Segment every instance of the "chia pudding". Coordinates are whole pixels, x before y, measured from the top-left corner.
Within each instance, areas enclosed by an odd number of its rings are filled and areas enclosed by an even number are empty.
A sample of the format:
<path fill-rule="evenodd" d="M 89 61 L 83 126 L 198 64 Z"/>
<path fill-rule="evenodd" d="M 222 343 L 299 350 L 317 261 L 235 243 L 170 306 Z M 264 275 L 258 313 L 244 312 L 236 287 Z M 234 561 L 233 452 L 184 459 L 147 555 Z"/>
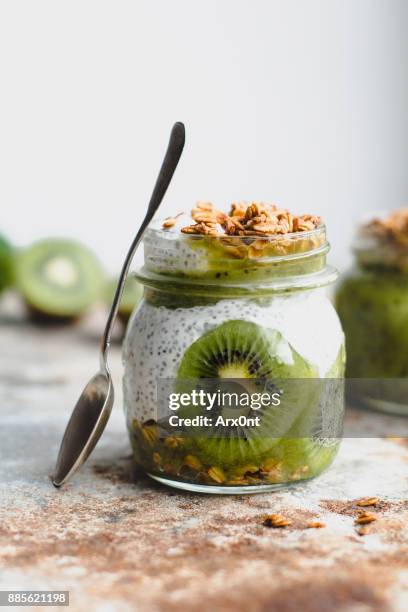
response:
<path fill-rule="evenodd" d="M 354 380 L 347 386 L 353 391 L 353 398 L 369 408 L 404 415 L 408 415 L 408 264 L 408 209 L 401 209 L 393 212 L 378 215 L 359 227 L 353 248 L 356 261 L 355 265 L 342 279 L 336 291 L 336 306 L 346 334 L 347 352 L 347 377 Z"/>
<path fill-rule="evenodd" d="M 145 264 L 137 274 L 137 280 L 145 285 L 144 298 L 130 320 L 124 344 L 124 398 L 128 429 L 136 462 L 152 477 L 176 487 L 206 492 L 237 493 L 266 490 L 314 477 L 330 465 L 337 451 L 343 412 L 342 390 L 325 386 L 311 392 L 313 381 L 342 380 L 344 372 L 344 336 L 336 313 L 326 294 L 326 287 L 336 279 L 337 271 L 325 264 L 328 247 L 325 228 L 318 217 L 307 215 L 295 217 L 271 204 L 233 204 L 229 215 L 217 210 L 209 203 L 198 203 L 190 218 L 180 215 L 148 229 L 145 239 Z M 165 380 L 176 390 L 190 378 L 195 384 L 208 381 L 223 383 L 237 379 L 253 391 L 259 383 L 272 385 L 292 401 L 290 405 L 278 410 L 268 406 L 257 411 L 262 434 L 253 435 L 249 428 L 224 427 L 221 434 L 201 425 L 191 435 L 169 433 L 163 425 L 159 405 L 159 382 Z M 190 417 L 197 414 L 190 406 L 183 410 Z"/>

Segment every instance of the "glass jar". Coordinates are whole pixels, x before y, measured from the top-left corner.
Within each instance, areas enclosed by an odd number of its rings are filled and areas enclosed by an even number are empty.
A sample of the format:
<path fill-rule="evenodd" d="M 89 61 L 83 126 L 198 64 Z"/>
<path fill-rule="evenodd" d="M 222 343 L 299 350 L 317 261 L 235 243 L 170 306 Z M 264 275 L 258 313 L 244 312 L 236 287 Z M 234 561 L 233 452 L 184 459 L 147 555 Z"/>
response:
<path fill-rule="evenodd" d="M 405 240 L 396 242 L 381 232 L 372 231 L 372 224 L 364 224 L 359 229 L 353 247 L 355 258 L 355 266 L 343 276 L 336 290 L 336 307 L 342 323 L 346 338 L 347 360 L 346 377 L 350 379 L 347 386 L 352 400 L 368 408 L 401 415 L 408 415 L 408 246 Z"/>
<path fill-rule="evenodd" d="M 344 337 L 336 312 L 326 294 L 326 287 L 337 278 L 337 270 L 325 264 L 328 247 L 324 225 L 312 231 L 265 237 L 208 236 L 174 233 L 158 228 L 149 228 L 144 239 L 145 263 L 136 278 L 144 285 L 144 298 L 130 320 L 124 345 L 124 399 L 128 430 L 136 462 L 152 477 L 167 484 L 188 490 L 222 493 L 237 493 L 263 491 L 315 477 L 330 465 L 337 451 L 343 416 L 342 390 L 316 385 L 316 381 L 344 378 Z M 180 411 L 186 417 L 219 415 L 210 423 L 177 424 L 177 433 L 169 430 L 169 421 L 162 411 L 160 396 L 163 380 L 170 390 L 190 390 L 205 382 L 214 390 L 218 383 L 237 382 L 254 397 L 254 390 L 274 389 L 286 405 L 249 407 L 242 426 L 222 418 L 222 427 L 216 431 L 215 421 L 229 410 L 221 407 L 220 395 L 211 413 L 208 406 L 201 412 L 190 403 Z M 260 431 L 251 423 L 259 415 Z"/>

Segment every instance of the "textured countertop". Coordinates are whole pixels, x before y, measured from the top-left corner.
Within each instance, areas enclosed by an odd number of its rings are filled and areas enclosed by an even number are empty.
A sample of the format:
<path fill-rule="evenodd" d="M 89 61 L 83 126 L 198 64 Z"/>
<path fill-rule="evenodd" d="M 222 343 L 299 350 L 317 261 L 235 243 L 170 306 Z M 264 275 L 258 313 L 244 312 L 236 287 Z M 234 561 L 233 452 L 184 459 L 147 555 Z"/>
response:
<path fill-rule="evenodd" d="M 82 471 L 62 490 L 54 489 L 49 480 L 64 427 L 80 389 L 97 367 L 97 333 L 101 328 L 102 313 L 76 327 L 39 329 L 26 324 L 12 302 L 0 318 L 0 393 L 1 397 L 0 462 L 0 589 L 61 589 L 70 591 L 70 610 L 110 611 L 217 610 L 330 612 L 380 610 L 405 612 L 408 608 L 408 418 L 393 422 L 398 439 L 361 438 L 345 439 L 333 467 L 319 479 L 287 490 L 253 496 L 211 496 L 182 493 L 157 485 L 136 471 L 132 465 L 121 405 L 120 381 L 121 367 L 119 346 L 113 347 L 111 360 L 117 393 L 115 408 L 103 439 Z M 368 526 L 367 535 L 359 535 L 353 520 L 357 514 L 356 500 L 368 496 L 378 496 L 377 520 Z M 390 417 L 349 410 L 346 421 L 377 436 Z M 269 529 L 261 524 L 265 514 L 280 513 L 293 521 L 289 528 Z M 305 528 L 308 521 L 314 519 L 325 523 L 321 529 Z"/>

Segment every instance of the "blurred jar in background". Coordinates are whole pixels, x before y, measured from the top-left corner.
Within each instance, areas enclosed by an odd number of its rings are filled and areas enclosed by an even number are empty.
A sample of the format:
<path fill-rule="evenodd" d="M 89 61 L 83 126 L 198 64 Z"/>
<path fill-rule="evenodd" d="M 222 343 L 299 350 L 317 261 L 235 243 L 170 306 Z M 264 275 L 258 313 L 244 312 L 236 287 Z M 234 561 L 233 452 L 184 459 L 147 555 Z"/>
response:
<path fill-rule="evenodd" d="M 348 387 L 352 398 L 367 407 L 391 413 L 408 415 L 408 208 L 374 217 L 359 227 L 354 243 L 355 267 L 340 281 L 336 294 L 336 304 L 346 337 L 347 366 L 345 375 L 350 379 Z"/>

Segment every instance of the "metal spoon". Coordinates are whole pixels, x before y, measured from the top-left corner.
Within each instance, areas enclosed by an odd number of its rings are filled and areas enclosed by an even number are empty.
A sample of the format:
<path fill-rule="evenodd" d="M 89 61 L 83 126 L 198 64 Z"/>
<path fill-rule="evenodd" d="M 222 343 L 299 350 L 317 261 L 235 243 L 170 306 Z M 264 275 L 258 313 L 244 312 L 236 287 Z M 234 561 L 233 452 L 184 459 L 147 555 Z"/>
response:
<path fill-rule="evenodd" d="M 87 384 L 76 404 L 65 431 L 61 444 L 52 481 L 57 488 L 63 485 L 79 468 L 86 460 L 94 448 L 104 430 L 112 410 L 114 399 L 114 390 L 110 372 L 107 361 L 107 357 L 112 331 L 131 261 L 147 227 L 159 206 L 166 192 L 178 163 L 185 143 L 185 129 L 182 123 L 178 122 L 173 126 L 167 151 L 151 197 L 146 215 L 134 240 L 131 245 L 124 262 L 103 336 L 101 340 L 100 353 L 100 370 Z"/>

